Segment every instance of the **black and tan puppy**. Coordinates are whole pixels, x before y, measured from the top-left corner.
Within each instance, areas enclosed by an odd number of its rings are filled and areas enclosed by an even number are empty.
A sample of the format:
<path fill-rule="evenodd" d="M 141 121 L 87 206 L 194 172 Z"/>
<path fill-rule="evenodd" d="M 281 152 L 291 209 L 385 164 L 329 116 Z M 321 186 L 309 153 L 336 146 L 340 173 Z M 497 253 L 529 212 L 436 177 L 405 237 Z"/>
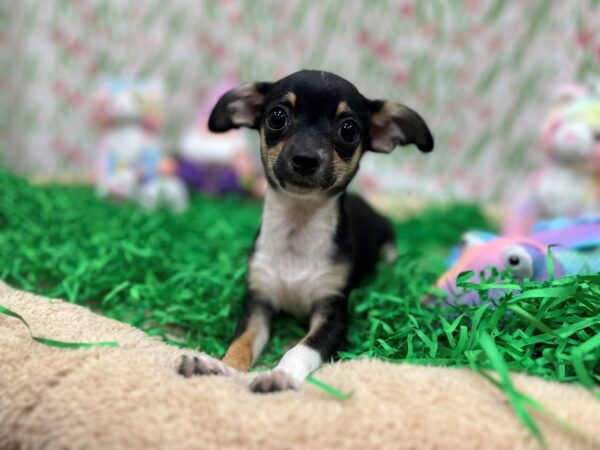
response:
<path fill-rule="evenodd" d="M 348 81 L 331 73 L 307 70 L 295 73 L 273 83 L 261 82 L 242 86 L 226 93 L 215 106 L 209 121 L 209 128 L 215 132 L 223 132 L 232 128 L 247 127 L 259 130 L 262 161 L 269 184 L 265 199 L 263 216 L 249 260 L 247 293 L 245 300 L 245 311 L 239 321 L 234 339 L 221 362 L 207 355 L 183 357 L 179 372 L 185 376 L 214 374 L 225 375 L 247 371 L 258 358 L 269 338 L 271 324 L 277 312 L 284 311 L 309 318 L 308 334 L 285 354 L 275 369 L 258 375 L 250 386 L 254 392 L 267 392 L 295 388 L 326 359 L 331 357 L 343 340 L 347 326 L 347 301 L 352 288 L 374 269 L 380 255 L 394 256 L 395 240 L 391 224 L 357 197 L 346 193 L 346 189 L 358 169 L 362 155 L 367 151 L 389 153 L 398 145 L 415 144 L 423 153 L 433 150 L 433 139 L 425 122 L 416 112 L 399 103 L 367 99 Z"/>

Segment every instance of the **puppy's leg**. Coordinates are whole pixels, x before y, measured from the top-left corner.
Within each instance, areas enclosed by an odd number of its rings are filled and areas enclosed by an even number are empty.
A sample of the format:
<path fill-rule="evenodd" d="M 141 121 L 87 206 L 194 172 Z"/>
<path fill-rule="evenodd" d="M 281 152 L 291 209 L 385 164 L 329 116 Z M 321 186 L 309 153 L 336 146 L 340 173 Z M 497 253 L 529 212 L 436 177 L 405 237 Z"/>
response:
<path fill-rule="evenodd" d="M 187 377 L 194 375 L 231 375 L 237 371 L 247 372 L 261 354 L 268 340 L 273 313 L 273 308 L 255 299 L 253 295 L 249 294 L 246 301 L 245 311 L 240 318 L 232 341 L 222 361 L 204 354 L 196 356 L 183 356 L 180 367 L 179 373 Z"/>
<path fill-rule="evenodd" d="M 246 309 L 239 321 L 234 335 L 234 339 L 223 358 L 223 362 L 229 366 L 239 371 L 246 372 L 251 368 L 261 354 L 269 338 L 272 319 L 274 312 L 271 306 L 263 303 L 252 298 L 247 303 Z"/>
<path fill-rule="evenodd" d="M 320 301 L 314 304 L 311 314 L 309 333 L 296 345 L 285 354 L 275 369 L 259 375 L 253 380 L 250 387 L 252 391 L 261 393 L 278 391 L 297 388 L 309 374 L 321 366 L 322 362 L 332 356 L 344 339 L 347 327 L 347 299 L 343 296 Z"/>

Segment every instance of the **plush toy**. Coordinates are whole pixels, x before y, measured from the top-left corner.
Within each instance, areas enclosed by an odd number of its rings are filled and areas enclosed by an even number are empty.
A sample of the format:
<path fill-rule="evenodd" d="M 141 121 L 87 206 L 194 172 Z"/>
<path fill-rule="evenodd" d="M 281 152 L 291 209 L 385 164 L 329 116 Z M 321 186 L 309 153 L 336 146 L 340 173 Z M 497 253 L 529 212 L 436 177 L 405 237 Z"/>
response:
<path fill-rule="evenodd" d="M 526 279 L 540 281 L 548 279 L 547 258 L 548 247 L 552 245 L 552 249 L 555 277 L 576 274 L 594 274 L 600 272 L 600 217 L 566 222 L 547 223 L 540 226 L 536 232 L 526 237 L 494 236 L 488 233 L 474 241 L 467 239 L 456 255 L 455 260 L 449 270 L 438 279 L 436 286 L 447 293 L 447 298 L 450 303 L 476 304 L 480 301 L 476 293 L 462 293 L 456 284 L 456 278 L 461 272 L 474 271 L 471 281 L 479 282 L 481 273 L 485 274 L 488 267 L 493 266 L 499 270 L 512 269 L 513 275 L 519 279 Z M 502 294 L 499 290 L 495 295 Z"/>
<path fill-rule="evenodd" d="M 470 248 L 482 244 L 498 237 L 497 235 L 491 232 L 480 230 L 471 230 L 462 235 L 460 243 L 451 249 L 450 254 L 446 262 L 446 267 L 452 267 L 459 259 L 466 248 Z"/>
<path fill-rule="evenodd" d="M 181 139 L 174 168 L 176 174 L 193 189 L 209 194 L 246 193 L 261 195 L 266 190 L 266 182 L 261 173 L 259 160 L 252 155 L 256 154 L 249 148 L 244 130 L 233 130 L 226 133 L 215 134 L 208 130 L 208 120 L 211 111 L 217 101 L 225 92 L 238 86 L 237 82 L 228 81 L 219 84 L 210 91 L 201 106 L 193 122 Z"/>
<path fill-rule="evenodd" d="M 181 181 L 162 170 L 164 159 L 163 151 L 158 138 L 158 133 L 162 125 L 162 88 L 159 82 L 123 78 L 119 79 L 103 80 L 93 100 L 93 117 L 101 132 L 98 154 L 96 185 L 97 194 L 101 197 L 133 200 L 150 209 L 165 204 L 178 212 L 185 209 L 188 201 L 187 192 Z"/>
<path fill-rule="evenodd" d="M 546 155 L 546 161 L 522 192 L 521 196 L 508 208 L 509 212 L 503 230 L 505 235 L 525 235 L 535 223 L 542 219 L 550 219 L 560 217 L 573 218 L 583 214 L 600 214 L 600 88 L 598 84 L 594 87 L 575 85 L 564 86 L 559 92 L 557 104 L 550 113 L 542 128 L 541 143 Z"/>

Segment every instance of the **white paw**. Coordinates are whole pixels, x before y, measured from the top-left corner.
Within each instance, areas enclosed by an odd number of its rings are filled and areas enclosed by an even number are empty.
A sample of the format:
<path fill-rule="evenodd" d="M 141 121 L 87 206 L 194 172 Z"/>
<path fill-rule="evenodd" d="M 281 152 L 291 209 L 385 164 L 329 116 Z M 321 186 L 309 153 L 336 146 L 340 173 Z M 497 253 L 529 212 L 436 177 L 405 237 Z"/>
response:
<path fill-rule="evenodd" d="M 194 375 L 233 375 L 236 371 L 219 360 L 204 354 L 198 354 L 200 355 L 193 356 L 183 355 L 179 368 L 179 373 L 185 377 L 190 377 Z"/>
<path fill-rule="evenodd" d="M 264 393 L 275 392 L 292 389 L 297 389 L 300 383 L 292 377 L 286 372 L 281 369 L 276 369 L 257 375 L 250 385 L 250 390 L 256 393 Z"/>

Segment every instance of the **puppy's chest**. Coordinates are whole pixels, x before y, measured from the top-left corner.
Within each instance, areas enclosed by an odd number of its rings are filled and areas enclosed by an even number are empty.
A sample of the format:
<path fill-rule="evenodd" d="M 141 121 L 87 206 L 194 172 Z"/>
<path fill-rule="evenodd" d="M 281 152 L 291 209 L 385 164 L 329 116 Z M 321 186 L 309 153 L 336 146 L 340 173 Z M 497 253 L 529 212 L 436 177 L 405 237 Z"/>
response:
<path fill-rule="evenodd" d="M 336 251 L 334 240 L 337 224 L 337 212 L 324 210 L 308 216 L 265 214 L 261 228 L 249 266 L 249 280 L 250 288 L 277 309 L 300 316 L 308 314 L 312 305 L 316 301 L 337 295 L 347 282 L 349 267 L 346 263 L 334 262 L 332 258 Z"/>

